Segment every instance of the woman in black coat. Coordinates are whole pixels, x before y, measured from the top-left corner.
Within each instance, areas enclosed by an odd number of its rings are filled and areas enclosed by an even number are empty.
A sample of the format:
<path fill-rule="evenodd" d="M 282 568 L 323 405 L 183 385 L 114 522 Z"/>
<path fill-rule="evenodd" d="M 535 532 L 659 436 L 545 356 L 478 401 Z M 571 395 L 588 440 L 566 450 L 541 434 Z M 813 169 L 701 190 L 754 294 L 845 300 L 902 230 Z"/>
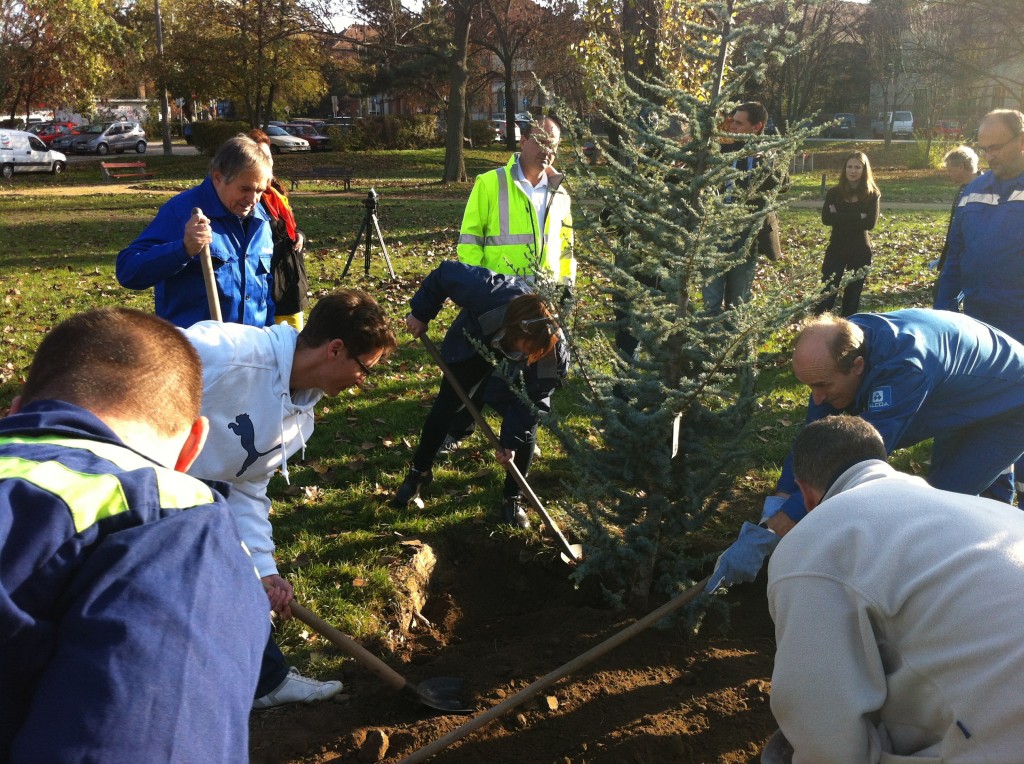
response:
<path fill-rule="evenodd" d="M 869 161 L 865 154 L 858 151 L 847 156 L 839 183 L 828 191 L 822 210 L 822 222 L 832 229 L 822 268 L 822 276 L 826 286 L 826 297 L 814 308 L 817 315 L 833 309 L 844 272 L 857 270 L 870 265 L 872 254 L 870 238 L 867 232 L 874 228 L 879 214 L 880 192 L 874 181 Z M 866 278 L 860 277 L 845 284 L 841 306 L 841 316 L 847 317 L 859 311 L 860 297 Z"/>

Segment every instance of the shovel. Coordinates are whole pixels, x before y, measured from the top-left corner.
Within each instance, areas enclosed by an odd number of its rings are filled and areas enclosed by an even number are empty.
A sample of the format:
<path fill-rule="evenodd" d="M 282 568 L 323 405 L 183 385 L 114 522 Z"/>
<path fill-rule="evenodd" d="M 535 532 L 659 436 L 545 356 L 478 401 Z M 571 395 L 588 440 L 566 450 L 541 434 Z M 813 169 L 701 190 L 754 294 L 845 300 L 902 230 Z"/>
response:
<path fill-rule="evenodd" d="M 561 550 L 561 559 L 569 564 L 575 564 L 582 560 L 582 546 L 578 544 L 570 544 L 555 522 L 547 512 L 539 499 L 515 464 L 510 459 L 504 466 L 514 479 L 531 505 L 540 515 L 544 523 L 556 540 Z M 492 446 L 496 450 L 501 448 L 500 442 L 489 425 L 460 384 L 428 335 L 424 333 L 419 337 L 424 346 L 441 369 L 444 376 L 459 397 L 477 425 L 485 435 Z"/>
<path fill-rule="evenodd" d="M 457 696 L 464 684 L 464 679 L 445 677 L 432 678 L 415 685 L 349 637 L 294 600 L 288 603 L 293 616 L 323 636 L 396 690 L 427 707 L 455 714 L 472 714 L 474 709 L 467 707 Z"/>
<path fill-rule="evenodd" d="M 219 322 L 223 321 L 213 268 L 209 245 L 204 245 L 198 256 L 200 261 L 211 319 Z M 192 211 L 192 215 L 202 214 L 202 210 L 196 206 Z"/>

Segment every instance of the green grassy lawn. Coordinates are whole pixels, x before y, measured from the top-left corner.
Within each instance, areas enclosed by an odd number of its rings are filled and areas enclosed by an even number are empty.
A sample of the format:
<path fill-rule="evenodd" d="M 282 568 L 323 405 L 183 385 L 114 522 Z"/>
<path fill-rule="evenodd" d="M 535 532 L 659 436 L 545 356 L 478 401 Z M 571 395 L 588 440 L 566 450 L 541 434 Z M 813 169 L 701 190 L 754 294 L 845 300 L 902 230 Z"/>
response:
<path fill-rule="evenodd" d="M 401 557 L 400 536 L 450 533 L 515 535 L 539 547 L 538 536 L 494 525 L 502 475 L 478 434 L 437 471 L 424 509 L 392 510 L 385 501 L 403 475 L 440 375 L 424 352 L 402 331 L 399 351 L 362 387 L 320 402 L 316 430 L 303 460 L 292 460 L 290 485 L 279 477 L 270 483 L 281 572 L 294 583 L 302 602 L 356 637 L 381 637 L 387 632 L 395 595 L 389 569 Z M 172 191 L 197 183 L 205 171 L 205 159 L 149 157 L 160 177 L 141 194 L 102 192 L 73 195 L 74 186 L 99 183 L 98 170 L 76 169 L 63 178 L 17 178 L 17 188 L 34 190 L 28 195 L 0 194 L 0 213 L 5 235 L 0 238 L 0 337 L 4 350 L 0 367 L 0 407 L 6 408 L 19 388 L 34 349 L 45 332 L 68 315 L 98 305 L 123 305 L 152 310 L 152 293 L 123 290 L 114 279 L 114 256 L 143 229 Z M 357 189 L 345 195 L 330 185 L 310 184 L 291 197 L 297 218 L 308 237 L 307 262 L 314 293 L 323 294 L 342 286 L 359 286 L 373 293 L 400 323 L 407 301 L 422 276 L 443 260 L 453 257 L 468 184 L 443 187 L 436 183 L 441 150 L 414 152 L 383 152 L 371 156 L 283 158 L 277 165 L 280 177 L 306 162 L 334 160 L 356 167 Z M 940 251 L 946 211 L 887 211 L 875 231 L 875 262 L 862 305 L 867 311 L 929 304 L 933 276 L 925 266 Z M 762 351 L 762 395 L 756 419 L 757 456 L 736 479 L 736 490 L 760 496 L 769 491 L 802 416 L 807 393 L 788 372 L 788 334 L 769 341 Z M 782 214 L 785 260 L 769 266 L 778 278 L 819 268 L 828 236 L 815 209 L 789 209 Z M 389 281 L 375 241 L 368 276 L 359 251 L 345 280 L 340 277 L 364 212 L 361 198 L 371 183 L 381 191 L 380 222 L 399 280 Z M 557 503 L 567 499 L 558 478 L 570 469 L 553 436 L 540 432 L 542 454 L 530 481 L 558 518 Z M 878 175 L 886 200 L 898 194 L 947 202 L 952 193 L 933 174 L 883 170 Z M 285 627 L 282 639 L 294 662 L 316 674 L 340 660 L 318 649 L 322 643 L 297 623 Z M 505 151 L 473 151 L 468 160 L 471 174 L 505 162 Z M 560 409 L 572 412 L 581 382 L 575 380 L 559 396 Z M 606 308 L 584 287 L 581 304 L 589 316 Z M 923 450 L 899 454 L 896 464 L 909 469 L 925 457 Z M 435 338 L 455 314 L 449 310 L 436 321 Z M 53 185 L 70 192 L 51 194 Z"/>

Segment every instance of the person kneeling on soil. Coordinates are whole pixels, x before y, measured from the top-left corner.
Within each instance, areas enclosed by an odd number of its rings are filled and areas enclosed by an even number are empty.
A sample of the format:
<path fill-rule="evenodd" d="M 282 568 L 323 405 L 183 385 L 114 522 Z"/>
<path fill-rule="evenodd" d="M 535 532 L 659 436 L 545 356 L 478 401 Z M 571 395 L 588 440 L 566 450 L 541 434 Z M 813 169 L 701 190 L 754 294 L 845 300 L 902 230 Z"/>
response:
<path fill-rule="evenodd" d="M 301 333 L 286 323 L 263 328 L 204 320 L 184 331 L 203 361 L 203 413 L 211 423 L 207 448 L 189 472 L 204 479 L 230 483 L 229 500 L 242 535 L 266 587 L 273 610 L 283 618 L 289 618 L 293 586 L 279 574 L 275 562 L 267 487 L 272 476 L 279 468 L 288 479 L 287 459 L 304 447 L 314 428 L 314 407 L 323 396 L 333 396 L 364 381 L 373 367 L 396 347 L 394 334 L 382 309 L 370 296 L 358 290 L 342 290 L 321 299 L 313 308 Z M 272 637 L 267 644 L 253 708 L 263 709 L 294 702 L 310 702 L 331 697 L 342 689 L 341 681 L 320 682 L 304 677 L 288 665 Z"/>
<path fill-rule="evenodd" d="M 792 762 L 862 763 L 884 761 L 1020 763 L 1024 725 L 1024 645 L 1019 634 L 1021 593 L 1024 585 L 1024 513 L 993 500 L 935 489 L 922 479 L 898 473 L 886 463 L 886 447 L 877 430 L 863 418 L 846 415 L 828 417 L 807 425 L 794 442 L 792 467 L 809 514 L 780 541 L 769 563 L 767 594 L 777 642 L 770 706 L 793 752 Z"/>
<path fill-rule="evenodd" d="M 203 446 L 209 424 L 200 414 L 202 371 L 196 352 L 175 327 L 156 316 L 129 309 L 109 308 L 81 313 L 52 328 L 38 348 L 22 392 L 0 424 L 0 762 L 193 762 L 233 764 L 248 760 L 249 715 L 263 648 L 270 630 L 267 601 L 223 494 L 184 473 Z"/>
<path fill-rule="evenodd" d="M 503 417 L 496 460 L 503 465 L 511 461 L 526 477 L 534 456 L 538 412 L 549 413 L 552 395 L 568 371 L 568 354 L 554 315 L 529 282 L 518 276 L 498 274 L 485 268 L 448 261 L 429 274 L 410 302 L 411 312 L 406 319 L 407 328 L 416 339 L 423 335 L 448 298 L 462 309 L 445 336 L 440 352 L 453 374 L 479 410 L 486 403 Z M 392 500 L 392 507 L 403 508 L 433 480 L 432 466 L 449 432 L 468 432 L 474 420 L 447 379 L 442 379 L 438 394 L 424 425 L 409 471 Z M 504 521 L 516 527 L 529 528 L 529 520 L 522 503 L 520 488 L 511 475 L 506 475 L 501 511 Z M 524 387 L 529 403 L 509 387 L 509 380 Z M 480 353 L 478 345 L 491 350 L 488 354 Z"/>

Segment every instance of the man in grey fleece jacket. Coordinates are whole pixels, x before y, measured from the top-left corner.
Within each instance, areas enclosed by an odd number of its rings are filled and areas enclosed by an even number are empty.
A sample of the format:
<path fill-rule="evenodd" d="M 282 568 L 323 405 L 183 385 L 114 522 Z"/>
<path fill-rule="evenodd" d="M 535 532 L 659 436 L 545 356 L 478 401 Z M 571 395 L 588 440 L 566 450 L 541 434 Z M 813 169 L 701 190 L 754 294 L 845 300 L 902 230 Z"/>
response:
<path fill-rule="evenodd" d="M 809 424 L 795 441 L 793 469 L 810 514 L 781 540 L 769 565 L 768 598 L 778 638 L 771 705 L 782 732 L 793 748 L 792 762 L 894 762 L 910 756 L 916 762 L 1009 764 L 1020 762 L 1024 712 L 1024 643 L 1019 632 L 1024 586 L 1024 513 L 1001 502 L 937 490 L 886 465 L 883 441 L 871 425 L 859 417 L 833 416 Z"/>

